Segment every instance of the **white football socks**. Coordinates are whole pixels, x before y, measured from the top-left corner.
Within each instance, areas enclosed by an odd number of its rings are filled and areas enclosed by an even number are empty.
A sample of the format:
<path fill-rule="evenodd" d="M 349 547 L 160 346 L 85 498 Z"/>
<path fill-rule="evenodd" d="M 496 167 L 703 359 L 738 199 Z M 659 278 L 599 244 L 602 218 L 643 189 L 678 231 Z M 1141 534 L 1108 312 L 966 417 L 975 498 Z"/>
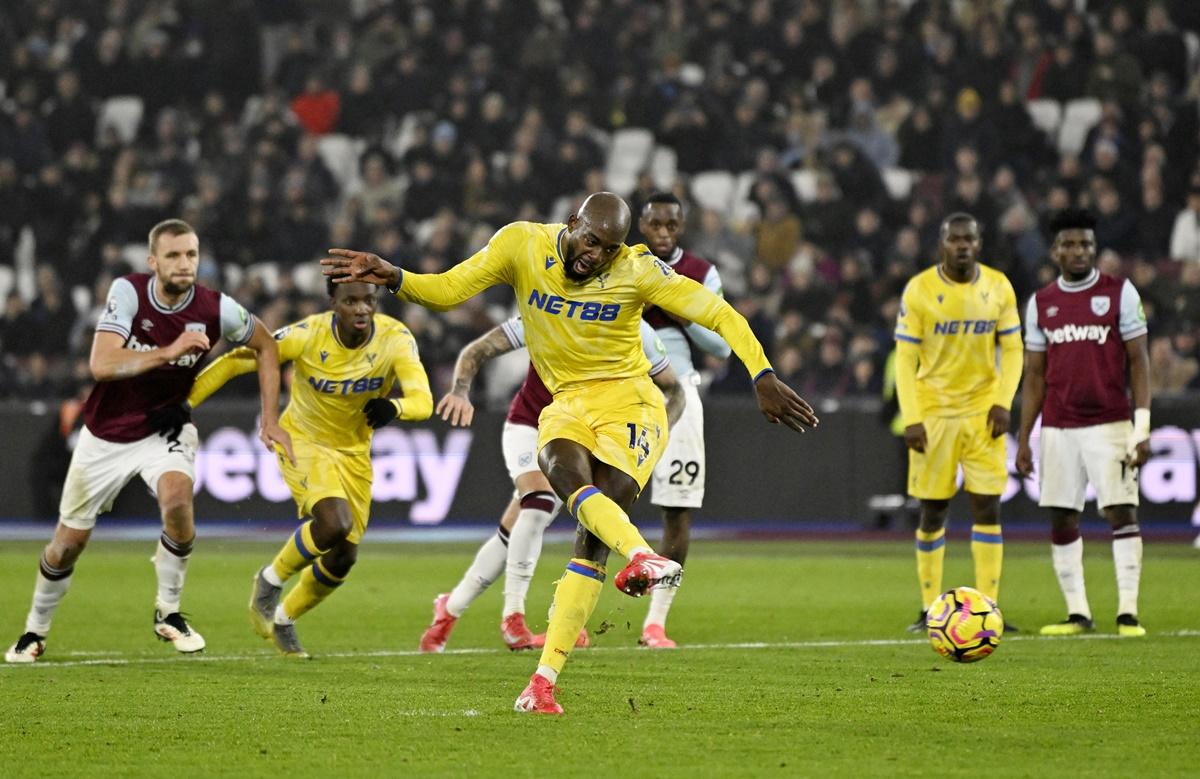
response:
<path fill-rule="evenodd" d="M 503 618 L 515 613 L 525 614 L 526 597 L 534 575 L 542 547 L 545 530 L 553 520 L 561 504 L 548 493 L 535 493 L 522 499 L 522 506 L 509 537 L 506 561 Z"/>
<path fill-rule="evenodd" d="M 192 541 L 181 543 L 175 541 L 163 533 L 160 537 L 153 560 L 158 582 L 156 601 L 156 607 L 164 616 L 180 611 L 181 595 L 185 580 L 189 557 L 192 550 Z"/>
<path fill-rule="evenodd" d="M 63 569 L 50 567 L 43 556 L 41 560 L 33 594 L 31 607 L 26 620 L 25 630 L 44 637 L 48 634 L 56 609 L 69 588 L 74 566 Z"/>
<path fill-rule="evenodd" d="M 1135 524 L 1114 530 L 1114 536 L 1112 544 L 1118 594 L 1118 614 L 1128 614 L 1136 616 L 1138 612 L 1139 585 L 1142 565 L 1143 545 L 1139 526 Z"/>
<path fill-rule="evenodd" d="M 654 624 L 665 627 L 666 619 L 674 598 L 679 588 L 675 587 L 664 587 L 651 591 L 650 604 L 644 623 L 643 629 L 650 625 Z"/>
<path fill-rule="evenodd" d="M 451 592 L 446 605 L 447 611 L 453 616 L 458 617 L 498 578 L 506 563 L 507 551 L 505 539 L 500 535 L 505 532 L 501 528 L 481 546 L 471 564 L 460 581 Z"/>
<path fill-rule="evenodd" d="M 1052 554 L 1053 566 L 1066 602 L 1068 614 L 1078 614 L 1090 619 L 1092 617 L 1086 593 L 1083 562 L 1083 538 L 1077 538 L 1068 544 L 1052 544 Z"/>

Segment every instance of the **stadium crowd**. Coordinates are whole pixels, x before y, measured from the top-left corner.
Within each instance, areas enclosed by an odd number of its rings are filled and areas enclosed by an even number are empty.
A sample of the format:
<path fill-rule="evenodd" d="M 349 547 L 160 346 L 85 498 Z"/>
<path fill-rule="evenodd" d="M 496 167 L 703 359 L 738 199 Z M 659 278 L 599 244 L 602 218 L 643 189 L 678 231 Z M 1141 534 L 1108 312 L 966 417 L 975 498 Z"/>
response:
<path fill-rule="evenodd" d="M 89 380 L 86 354 L 111 278 L 142 266 L 148 227 L 173 215 L 195 224 L 202 240 L 202 282 L 231 294 L 275 327 L 327 306 L 315 262 L 331 245 L 368 249 L 418 271 L 441 271 L 484 244 L 494 228 L 514 219 L 563 220 L 588 191 L 616 189 L 636 208 L 656 189 L 672 189 L 688 206 L 687 249 L 718 263 L 728 296 L 751 323 L 784 380 L 813 400 L 879 394 L 900 292 L 910 275 L 934 261 L 941 216 L 960 209 L 976 216 L 984 230 L 984 261 L 1008 274 L 1021 301 L 1052 276 L 1044 228 L 1049 213 L 1073 203 L 1096 211 L 1103 270 L 1132 278 L 1147 305 L 1155 395 L 1200 388 L 1200 9 L 1194 0 L 793 0 L 444 0 L 440 2 L 232 0 L 215 4 L 194 0 L 10 0 L 0 12 L 0 397 L 68 397 Z M 457 350 L 509 313 L 505 290 L 441 316 L 384 301 L 416 334 L 436 392 L 445 387 Z M 708 392 L 745 392 L 744 369 L 734 361 L 707 365 Z"/>

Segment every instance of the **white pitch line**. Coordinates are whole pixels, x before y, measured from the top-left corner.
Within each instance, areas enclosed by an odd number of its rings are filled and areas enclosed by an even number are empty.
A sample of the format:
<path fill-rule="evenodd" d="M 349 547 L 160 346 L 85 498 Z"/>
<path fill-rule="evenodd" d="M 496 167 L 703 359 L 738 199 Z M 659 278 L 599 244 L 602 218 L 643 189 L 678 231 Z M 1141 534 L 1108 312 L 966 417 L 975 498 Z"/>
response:
<path fill-rule="evenodd" d="M 106 655 L 84 660 L 55 661 L 51 660 L 36 662 L 31 665 L 50 669 L 67 667 L 152 665 L 197 662 L 240 662 L 270 660 L 280 657 L 276 652 L 263 652 L 235 655 L 157 656 L 114 657 L 112 653 L 89 653 Z M 700 650 L 717 651 L 775 649 L 810 649 L 918 645 L 926 643 L 922 638 L 906 639 L 828 640 L 785 642 L 756 642 L 697 644 L 688 644 L 677 647 L 677 651 Z M 376 650 L 363 652 L 333 652 L 319 654 L 316 659 L 335 658 L 378 658 L 427 657 L 431 654 L 415 650 Z M 1115 640 L 1125 638 L 1115 634 L 1094 633 L 1067 637 L 1046 637 L 1034 635 L 1011 636 L 1004 641 Z M 510 650 L 498 648 L 463 648 L 446 650 L 444 655 L 496 655 L 509 654 Z M 587 653 L 618 653 L 652 651 L 636 646 L 588 647 Z M 1180 630 L 1149 634 L 1155 638 L 1200 638 L 1200 630 Z M 11 669 L 21 664 L 0 664 L 0 669 Z"/>

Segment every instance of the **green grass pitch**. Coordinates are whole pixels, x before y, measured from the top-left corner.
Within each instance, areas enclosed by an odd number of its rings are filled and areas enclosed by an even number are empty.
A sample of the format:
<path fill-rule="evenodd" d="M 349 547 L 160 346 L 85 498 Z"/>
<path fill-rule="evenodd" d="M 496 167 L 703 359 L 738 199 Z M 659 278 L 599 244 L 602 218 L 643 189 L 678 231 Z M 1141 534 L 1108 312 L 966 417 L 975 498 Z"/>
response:
<path fill-rule="evenodd" d="M 1200 553 L 1181 544 L 1146 544 L 1141 615 L 1152 635 L 1142 640 L 1114 638 L 1115 589 L 1109 543 L 1089 538 L 1086 554 L 1089 591 L 1099 630 L 1089 639 L 1034 638 L 1038 625 L 1063 618 L 1063 607 L 1044 544 L 1008 544 L 1001 605 L 1025 633 L 1005 637 L 995 656 L 975 665 L 952 665 L 902 629 L 914 616 L 917 593 L 911 542 L 696 542 L 668 627 L 683 649 L 655 652 L 635 648 L 645 606 L 607 586 L 591 624 L 596 648 L 575 652 L 559 682 L 564 718 L 517 715 L 510 707 L 536 665 L 537 655 L 502 650 L 498 629 L 501 587 L 495 585 L 459 622 L 446 655 L 425 657 L 414 651 L 435 594 L 455 584 L 475 545 L 366 544 L 348 585 L 298 624 L 312 661 L 282 659 L 251 632 L 245 612 L 252 571 L 272 555 L 274 544 L 202 540 L 191 566 L 184 607 L 209 643 L 202 656 L 180 657 L 150 634 L 154 582 L 149 543 L 95 542 L 79 565 L 71 592 L 60 609 L 45 658 L 33 667 L 0 666 L 0 776 L 598 776 L 896 776 L 1193 775 L 1200 769 L 1200 608 Z M 0 637 L 7 646 L 22 630 L 40 543 L 5 543 L 0 549 Z M 566 559 L 566 547 L 549 546 L 530 594 L 530 621 L 540 631 L 553 582 Z M 972 583 L 969 544 L 953 539 L 948 545 L 945 586 Z"/>

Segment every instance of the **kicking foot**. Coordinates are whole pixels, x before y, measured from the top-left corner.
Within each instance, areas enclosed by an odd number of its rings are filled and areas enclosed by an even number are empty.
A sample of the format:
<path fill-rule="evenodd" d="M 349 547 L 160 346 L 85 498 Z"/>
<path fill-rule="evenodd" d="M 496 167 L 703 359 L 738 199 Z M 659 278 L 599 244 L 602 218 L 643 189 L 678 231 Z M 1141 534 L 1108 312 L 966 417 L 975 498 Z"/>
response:
<path fill-rule="evenodd" d="M 650 591 L 663 588 L 680 586 L 682 574 L 682 566 L 677 562 L 657 554 L 644 552 L 633 556 L 628 565 L 619 572 L 614 580 L 615 587 L 633 597 L 640 597 Z"/>
<path fill-rule="evenodd" d="M 1062 622 L 1043 626 L 1039 631 L 1042 636 L 1071 636 L 1093 631 L 1095 627 L 1092 619 L 1083 615 L 1072 613 Z"/>
<path fill-rule="evenodd" d="M 665 649 L 676 648 L 676 642 L 666 636 L 664 626 L 656 624 L 649 624 L 644 627 L 643 632 L 639 640 L 639 644 L 648 648 L 657 649 Z"/>
<path fill-rule="evenodd" d="M 555 699 L 555 693 L 556 687 L 547 679 L 535 672 L 527 686 L 514 703 L 514 710 L 518 712 L 548 714 L 563 714 L 564 710 Z"/>
<path fill-rule="evenodd" d="M 192 629 L 181 612 L 173 612 L 164 616 L 160 610 L 156 609 L 154 619 L 154 633 L 162 641 L 170 641 L 178 652 L 185 653 L 191 653 L 198 652 L 204 649 L 206 645 L 204 638 Z"/>
<path fill-rule="evenodd" d="M 34 662 L 45 652 L 45 637 L 31 632 L 26 632 L 19 637 L 12 647 L 5 652 L 5 662 L 10 663 L 16 663 L 29 664 Z"/>
<path fill-rule="evenodd" d="M 1124 637 L 1144 637 L 1147 631 L 1140 623 L 1137 617 L 1131 614 L 1120 614 L 1117 618 L 1118 635 Z"/>
<path fill-rule="evenodd" d="M 533 635 L 527 625 L 523 613 L 512 613 L 505 617 L 501 624 L 502 639 L 509 649 L 515 651 L 544 646 L 545 639 L 543 634 L 539 643 L 538 636 Z"/>
<path fill-rule="evenodd" d="M 264 639 L 268 640 L 272 639 L 272 630 L 274 614 L 280 598 L 282 587 L 278 587 L 266 580 L 261 569 L 254 575 L 254 584 L 249 605 L 250 619 L 255 632 Z"/>
<path fill-rule="evenodd" d="M 422 652 L 438 653 L 443 652 L 457 618 L 449 613 L 446 607 L 449 597 L 449 593 L 441 593 L 434 599 L 434 618 L 431 624 L 421 636 L 419 647 Z"/>
<path fill-rule="evenodd" d="M 273 641 L 277 649 L 284 655 L 304 659 L 311 658 L 299 642 L 294 623 L 286 624 L 273 623 L 272 628 Z"/>

